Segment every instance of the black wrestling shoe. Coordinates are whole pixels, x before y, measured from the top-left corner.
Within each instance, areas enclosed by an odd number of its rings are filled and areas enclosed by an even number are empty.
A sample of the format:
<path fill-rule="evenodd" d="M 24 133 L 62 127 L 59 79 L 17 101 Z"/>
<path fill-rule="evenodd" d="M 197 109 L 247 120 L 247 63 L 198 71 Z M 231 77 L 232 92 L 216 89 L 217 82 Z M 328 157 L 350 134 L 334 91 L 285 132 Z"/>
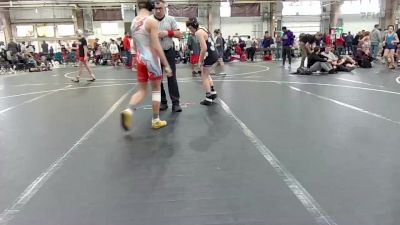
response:
<path fill-rule="evenodd" d="M 182 112 L 182 109 L 180 105 L 173 105 L 172 108 L 172 112 Z"/>
<path fill-rule="evenodd" d="M 161 103 L 160 106 L 160 111 L 164 111 L 168 109 L 168 104 L 166 103 Z"/>
<path fill-rule="evenodd" d="M 212 100 L 215 100 L 217 97 L 217 92 L 215 91 L 211 91 L 210 94 L 210 96 L 206 97 Z"/>
<path fill-rule="evenodd" d="M 209 106 L 213 105 L 213 101 L 211 99 L 207 99 L 207 98 L 199 103 L 202 105 Z"/>

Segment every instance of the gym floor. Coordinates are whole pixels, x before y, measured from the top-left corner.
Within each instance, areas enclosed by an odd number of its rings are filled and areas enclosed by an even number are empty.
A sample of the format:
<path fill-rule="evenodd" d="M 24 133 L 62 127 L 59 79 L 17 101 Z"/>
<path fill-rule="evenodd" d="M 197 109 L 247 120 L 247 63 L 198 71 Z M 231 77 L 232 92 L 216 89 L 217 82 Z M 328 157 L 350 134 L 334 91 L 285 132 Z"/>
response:
<path fill-rule="evenodd" d="M 133 129 L 127 133 L 120 128 L 120 113 L 126 106 L 135 87 L 135 73 L 123 68 L 101 67 L 94 68 L 98 81 L 88 84 L 84 76 L 79 84 L 69 82 L 77 68 L 61 68 L 48 72 L 0 77 L 0 224 L 27 225 L 126 225 L 314 225 L 398 225 L 400 220 L 400 141 L 400 85 L 395 82 L 396 71 L 389 71 L 379 64 L 372 69 L 358 69 L 353 72 L 322 76 L 304 76 L 290 75 L 290 69 L 280 67 L 278 62 L 238 63 L 226 65 L 227 77 L 215 76 L 215 85 L 220 97 L 215 105 L 208 107 L 198 104 L 204 97 L 199 78 L 192 78 L 189 65 L 177 65 L 183 113 L 172 113 L 170 109 L 161 113 L 161 118 L 168 121 L 168 127 L 158 130 L 151 130 L 150 96 L 135 113 Z"/>

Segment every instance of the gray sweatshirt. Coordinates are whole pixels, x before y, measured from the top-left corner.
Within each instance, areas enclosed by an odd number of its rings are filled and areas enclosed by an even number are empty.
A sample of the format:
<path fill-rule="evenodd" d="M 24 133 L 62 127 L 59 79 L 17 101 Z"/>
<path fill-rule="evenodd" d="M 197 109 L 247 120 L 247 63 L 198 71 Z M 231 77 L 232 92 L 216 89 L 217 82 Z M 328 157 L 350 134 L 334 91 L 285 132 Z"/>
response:
<path fill-rule="evenodd" d="M 382 36 L 381 38 L 381 33 L 378 29 L 374 29 L 371 33 L 370 37 L 370 41 L 374 43 L 379 43 L 383 40 L 381 40 Z"/>
<path fill-rule="evenodd" d="M 200 54 L 200 45 L 198 41 L 196 36 L 194 35 L 189 35 L 187 43 L 189 50 L 193 51 L 193 54 L 197 55 Z"/>

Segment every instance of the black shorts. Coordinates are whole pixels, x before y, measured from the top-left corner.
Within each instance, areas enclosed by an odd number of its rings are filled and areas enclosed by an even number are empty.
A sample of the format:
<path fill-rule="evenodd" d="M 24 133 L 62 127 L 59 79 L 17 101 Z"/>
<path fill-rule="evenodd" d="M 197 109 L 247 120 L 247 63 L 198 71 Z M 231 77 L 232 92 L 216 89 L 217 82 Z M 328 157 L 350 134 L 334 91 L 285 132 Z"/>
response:
<path fill-rule="evenodd" d="M 218 54 L 214 54 L 210 56 L 208 56 L 204 59 L 204 63 L 203 66 L 206 67 L 210 67 L 215 64 L 218 60 L 218 56 L 219 58 Z"/>

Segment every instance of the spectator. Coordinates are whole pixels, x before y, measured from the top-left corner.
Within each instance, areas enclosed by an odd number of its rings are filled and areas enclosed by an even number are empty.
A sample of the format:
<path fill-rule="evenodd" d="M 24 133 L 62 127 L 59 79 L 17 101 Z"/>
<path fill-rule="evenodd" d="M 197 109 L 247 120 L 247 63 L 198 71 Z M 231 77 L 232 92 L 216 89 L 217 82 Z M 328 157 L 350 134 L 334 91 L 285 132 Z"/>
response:
<path fill-rule="evenodd" d="M 355 36 L 353 40 L 352 47 L 353 47 L 353 51 L 352 51 L 354 56 L 356 55 L 357 51 L 358 43 L 361 36 L 361 32 L 358 32 Z"/>
<path fill-rule="evenodd" d="M 248 37 L 245 43 L 246 43 L 246 47 L 247 59 L 248 60 L 254 56 L 250 55 L 252 54 L 252 47 L 253 49 L 252 45 L 253 43 L 250 36 L 248 36 Z"/>
<path fill-rule="evenodd" d="M 123 41 L 123 47 L 124 51 L 123 54 L 125 55 L 126 59 L 125 66 L 129 69 L 131 69 L 131 49 L 129 33 L 127 32 L 125 32 L 125 35 Z"/>
<path fill-rule="evenodd" d="M 320 72 L 329 72 L 329 74 L 333 74 L 335 72 L 332 66 L 326 57 L 320 55 L 320 48 L 315 46 L 313 52 L 309 55 L 308 59 L 308 63 L 307 67 L 311 69 L 309 70 L 312 72 L 322 71 Z"/>
<path fill-rule="evenodd" d="M 232 36 L 228 36 L 227 43 L 227 48 L 233 48 L 234 42 L 232 38 L 230 37 Z"/>
<path fill-rule="evenodd" d="M 112 57 L 112 65 L 114 66 L 118 63 L 119 55 L 119 48 L 115 40 L 111 39 L 110 50 Z"/>
<path fill-rule="evenodd" d="M 7 48 L 7 50 L 11 52 L 12 55 L 15 55 L 18 51 L 18 47 L 17 43 L 12 40 L 8 43 Z"/>
<path fill-rule="evenodd" d="M 359 45 L 361 49 L 364 45 L 368 46 L 369 49 L 371 44 L 370 41 L 370 33 L 369 31 L 365 31 L 363 36 L 359 42 Z"/>
<path fill-rule="evenodd" d="M 226 73 L 224 71 L 224 63 L 223 58 L 225 45 L 225 41 L 222 36 L 220 29 L 216 29 L 214 32 L 215 38 L 215 46 L 217 50 L 219 55 L 218 62 L 217 64 L 219 64 L 221 68 L 221 73 L 220 71 L 219 75 L 226 75 Z"/>
<path fill-rule="evenodd" d="M 352 59 L 347 57 L 348 56 L 339 56 L 335 55 L 332 51 L 332 47 L 330 46 L 326 46 L 324 52 L 321 53 L 321 55 L 327 58 L 332 66 L 336 71 L 342 71 L 349 72 L 355 68 L 355 63 Z"/>
<path fill-rule="evenodd" d="M 1 52 L 1 51 L 5 51 L 6 49 L 5 43 L 2 41 L 0 41 L 0 54 Z"/>
<path fill-rule="evenodd" d="M 99 65 L 100 64 L 100 60 L 102 55 L 101 51 L 101 47 L 99 43 L 99 39 L 97 38 L 95 38 L 95 41 L 93 45 L 94 45 L 93 48 L 94 53 L 95 65 Z"/>
<path fill-rule="evenodd" d="M 25 41 L 22 41 L 20 47 L 21 52 L 24 53 L 26 52 L 26 46 Z"/>
<path fill-rule="evenodd" d="M 274 45 L 274 41 L 273 38 L 269 35 L 268 31 L 266 31 L 264 36 L 264 40 L 263 38 L 261 45 L 263 49 L 264 47 L 264 53 L 266 56 L 267 52 L 269 54 L 271 53 L 270 48 L 273 43 Z"/>
<path fill-rule="evenodd" d="M 381 33 L 379 30 L 379 24 L 375 25 L 373 31 L 372 29 L 370 40 L 371 44 L 371 48 L 373 60 L 375 60 L 377 58 L 379 49 L 379 44 L 382 42 Z"/>
<path fill-rule="evenodd" d="M 329 35 L 328 33 L 325 37 L 324 44 L 325 42 L 325 46 L 331 46 L 332 45 L 332 41 L 330 33 Z"/>
<path fill-rule="evenodd" d="M 62 45 L 61 40 L 57 40 L 59 41 L 55 44 L 54 51 L 54 53 L 61 53 L 62 51 Z"/>
<path fill-rule="evenodd" d="M 201 74 L 201 70 L 199 64 L 200 50 L 200 46 L 197 38 L 195 34 L 191 33 L 190 34 L 187 42 L 188 48 L 190 51 L 190 63 L 192 66 L 192 75 L 195 77 L 198 73 L 199 77 Z"/>
<path fill-rule="evenodd" d="M 358 50 L 356 55 L 355 59 L 358 65 L 363 68 L 371 68 L 372 66 L 371 61 L 372 63 L 372 56 L 370 52 L 369 48 L 367 45 L 363 45 L 361 49 Z"/>
<path fill-rule="evenodd" d="M 282 44 L 281 33 L 279 32 L 276 33 L 275 50 L 276 60 L 280 60 L 281 58 L 282 48 Z"/>
<path fill-rule="evenodd" d="M 301 34 L 299 38 L 299 45 L 301 53 L 302 59 L 301 57 L 301 62 L 300 67 L 304 67 L 305 63 L 305 58 L 306 60 L 307 56 L 313 52 L 312 47 L 316 40 L 315 36 L 308 34 Z"/>
<path fill-rule="evenodd" d="M 347 53 L 347 54 L 351 54 L 352 52 L 352 45 L 354 38 L 350 31 L 349 31 L 347 35 L 345 37 L 345 42 Z"/>
<path fill-rule="evenodd" d="M 49 52 L 51 60 L 52 58 L 53 60 L 54 54 L 54 50 L 52 46 L 50 46 Z"/>
<path fill-rule="evenodd" d="M 78 51 L 79 49 L 77 41 L 73 41 L 72 45 L 71 46 L 71 54 L 70 54 L 73 58 L 74 66 L 77 67 L 78 65 L 79 54 Z"/>
<path fill-rule="evenodd" d="M 339 55 L 345 54 L 345 41 L 343 33 L 341 36 L 340 34 L 336 40 L 336 46 L 338 54 Z"/>
<path fill-rule="evenodd" d="M 324 40 L 326 35 L 324 34 L 323 36 L 322 33 L 318 32 L 317 32 L 316 36 L 315 45 L 316 47 L 320 47 L 321 48 L 323 43 L 323 39 Z M 313 52 L 313 49 L 312 50 Z"/>
<path fill-rule="evenodd" d="M 28 45 L 26 47 L 28 53 L 34 53 L 35 51 L 35 46 L 30 43 L 32 42 L 28 42 Z"/>
<path fill-rule="evenodd" d="M 293 46 L 294 40 L 294 36 L 292 32 L 285 27 L 282 27 L 283 34 L 282 39 L 282 52 L 283 64 L 281 65 L 285 66 L 286 57 L 288 57 L 289 65 L 290 67 L 292 58 L 291 51 Z"/>
<path fill-rule="evenodd" d="M 45 42 L 47 41 L 43 41 L 41 46 L 42 50 L 42 54 L 44 55 L 48 55 L 49 51 L 49 45 Z"/>

